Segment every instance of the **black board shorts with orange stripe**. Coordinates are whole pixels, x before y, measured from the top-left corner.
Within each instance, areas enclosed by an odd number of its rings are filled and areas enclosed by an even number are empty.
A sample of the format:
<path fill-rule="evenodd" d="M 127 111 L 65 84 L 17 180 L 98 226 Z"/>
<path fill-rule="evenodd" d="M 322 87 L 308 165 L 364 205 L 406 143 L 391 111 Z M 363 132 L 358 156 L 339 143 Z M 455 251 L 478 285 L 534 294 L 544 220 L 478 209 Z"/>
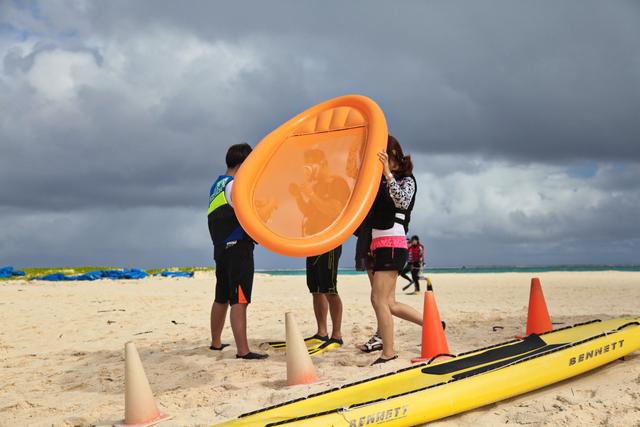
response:
<path fill-rule="evenodd" d="M 227 303 L 232 304 L 249 304 L 251 301 L 251 297 L 254 273 L 254 258 L 253 256 L 254 246 L 253 242 L 243 241 L 238 242 L 223 249 L 216 248 L 214 258 L 216 265 L 216 277 L 215 302 L 223 304 Z"/>
<path fill-rule="evenodd" d="M 314 256 L 306 258 L 306 279 L 308 288 L 311 293 L 330 294 L 338 294 L 337 287 L 337 278 L 339 262 L 342 250 L 342 245 L 319 256 Z"/>

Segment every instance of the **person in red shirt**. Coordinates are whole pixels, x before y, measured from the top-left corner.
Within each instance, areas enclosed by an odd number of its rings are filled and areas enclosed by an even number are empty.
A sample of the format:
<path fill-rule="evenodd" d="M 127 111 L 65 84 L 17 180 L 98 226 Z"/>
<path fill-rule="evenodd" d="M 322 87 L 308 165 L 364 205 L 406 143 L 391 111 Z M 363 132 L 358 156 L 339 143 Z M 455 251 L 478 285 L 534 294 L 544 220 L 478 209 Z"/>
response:
<path fill-rule="evenodd" d="M 408 262 L 409 267 L 410 265 L 411 271 L 412 281 L 415 287 L 415 292 L 420 292 L 420 287 L 419 283 L 420 273 L 424 264 L 424 246 L 420 243 L 418 235 L 415 235 L 411 237 L 409 245 Z"/>

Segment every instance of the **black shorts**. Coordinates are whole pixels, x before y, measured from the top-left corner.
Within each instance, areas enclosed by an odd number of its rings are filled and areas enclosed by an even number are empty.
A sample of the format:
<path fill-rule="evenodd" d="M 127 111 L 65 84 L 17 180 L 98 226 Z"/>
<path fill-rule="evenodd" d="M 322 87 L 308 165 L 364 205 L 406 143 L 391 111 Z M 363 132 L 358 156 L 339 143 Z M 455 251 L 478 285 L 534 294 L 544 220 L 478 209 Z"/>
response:
<path fill-rule="evenodd" d="M 370 250 L 371 242 L 371 228 L 362 227 L 359 232 L 356 244 L 355 259 L 355 267 L 357 271 L 362 271 L 373 270 L 373 257 Z"/>
<path fill-rule="evenodd" d="M 402 272 L 408 260 L 408 250 L 404 248 L 393 248 L 381 247 L 383 248 L 378 248 L 373 251 L 373 271 L 395 271 Z"/>
<path fill-rule="evenodd" d="M 216 250 L 214 257 L 216 264 L 216 279 L 215 302 L 223 304 L 230 303 L 231 305 L 240 303 L 247 304 L 251 302 L 252 287 L 254 272 L 254 260 L 253 255 L 254 243 L 241 241 L 225 249 Z"/>
<path fill-rule="evenodd" d="M 340 246 L 324 254 L 317 256 L 306 258 L 306 273 L 307 285 L 311 293 L 333 294 L 337 294 L 337 277 L 339 260 L 342 252 L 342 247 Z"/>

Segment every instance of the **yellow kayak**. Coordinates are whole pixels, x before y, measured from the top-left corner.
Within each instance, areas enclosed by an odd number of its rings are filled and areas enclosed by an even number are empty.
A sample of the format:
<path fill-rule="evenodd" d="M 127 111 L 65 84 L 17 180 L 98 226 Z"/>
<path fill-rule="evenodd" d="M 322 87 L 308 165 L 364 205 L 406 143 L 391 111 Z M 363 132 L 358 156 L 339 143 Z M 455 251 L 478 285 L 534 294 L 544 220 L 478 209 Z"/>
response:
<path fill-rule="evenodd" d="M 248 413 L 220 425 L 225 426 L 334 426 L 357 427 L 373 425 L 396 426 L 410 426 L 439 419 L 528 392 L 580 374 L 618 359 L 640 348 L 640 318 L 620 318 L 604 321 L 596 320 L 560 329 L 541 335 L 531 335 L 525 338 L 461 354 L 449 360 L 418 365 L 322 392 Z"/>

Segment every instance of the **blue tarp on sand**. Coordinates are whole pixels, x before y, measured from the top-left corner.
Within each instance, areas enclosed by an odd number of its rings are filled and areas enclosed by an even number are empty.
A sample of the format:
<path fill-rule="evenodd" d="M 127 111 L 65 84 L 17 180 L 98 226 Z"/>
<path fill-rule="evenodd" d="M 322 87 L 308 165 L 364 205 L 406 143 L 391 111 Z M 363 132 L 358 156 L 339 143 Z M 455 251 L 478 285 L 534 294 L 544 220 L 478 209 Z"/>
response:
<path fill-rule="evenodd" d="M 159 274 L 163 277 L 185 277 L 189 278 L 193 277 L 194 273 L 194 272 L 171 271 L 170 271 L 164 271 Z"/>
<path fill-rule="evenodd" d="M 53 273 L 42 277 L 36 278 L 36 280 L 57 281 L 90 281 L 102 279 L 110 279 L 114 280 L 123 279 L 141 279 L 146 277 L 149 275 L 145 271 L 134 268 L 133 269 L 113 270 L 98 270 L 89 272 L 81 275 L 71 276 L 67 276 L 63 273 Z"/>
<path fill-rule="evenodd" d="M 16 276 L 25 276 L 25 272 L 16 270 L 14 270 L 12 266 L 7 266 L 0 268 L 0 278 L 8 278 Z"/>

